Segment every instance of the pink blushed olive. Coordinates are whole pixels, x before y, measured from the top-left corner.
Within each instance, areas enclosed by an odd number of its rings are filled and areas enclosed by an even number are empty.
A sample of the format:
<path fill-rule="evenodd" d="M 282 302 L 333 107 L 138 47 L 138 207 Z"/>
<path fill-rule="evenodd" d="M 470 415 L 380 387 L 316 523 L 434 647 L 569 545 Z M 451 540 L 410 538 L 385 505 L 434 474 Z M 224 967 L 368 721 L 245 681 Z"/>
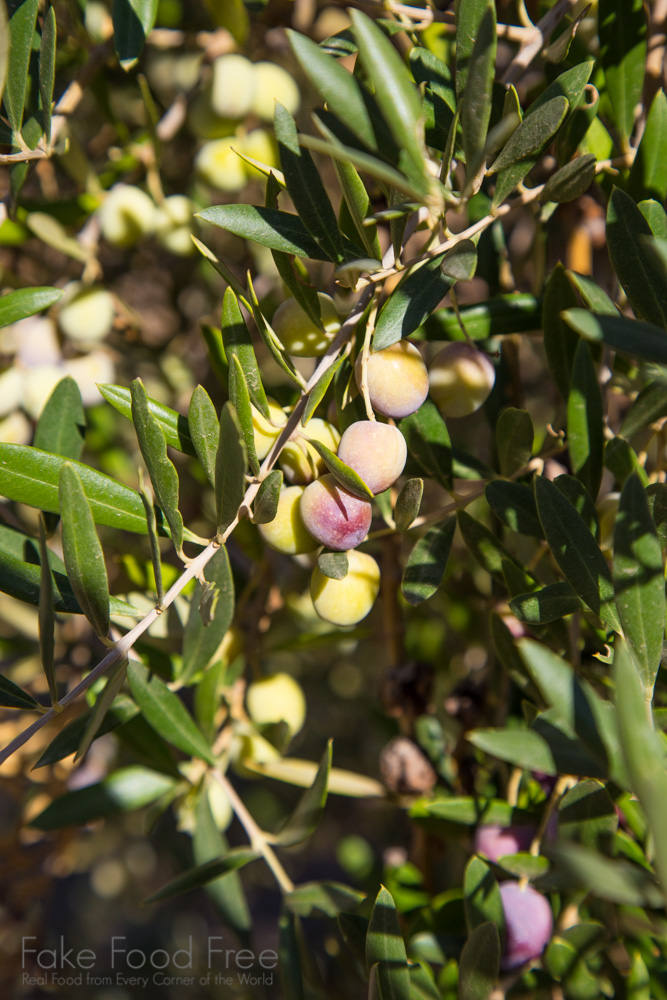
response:
<path fill-rule="evenodd" d="M 518 825 L 506 827 L 502 827 L 496 824 L 480 825 L 475 832 L 474 841 L 474 851 L 483 855 L 493 862 L 497 862 L 502 857 L 529 850 L 537 829 L 534 825 Z"/>
<path fill-rule="evenodd" d="M 418 349 L 406 340 L 402 340 L 387 348 L 370 355 L 366 368 L 369 397 L 374 410 L 385 416 L 396 418 L 403 418 L 418 410 L 426 398 L 429 386 L 428 371 Z M 355 375 L 358 387 L 362 392 L 362 357 L 360 353 L 355 366 Z"/>
<path fill-rule="evenodd" d="M 429 372 L 430 393 L 443 416 L 456 418 L 470 415 L 481 407 L 490 394 L 495 382 L 495 370 L 488 357 L 468 343 L 456 342 L 449 344 L 438 353 L 431 364 Z"/>
<path fill-rule="evenodd" d="M 365 618 L 372 608 L 380 589 L 380 570 L 378 564 L 370 555 L 351 550 L 348 554 L 348 573 L 343 579 L 337 580 L 327 577 L 315 566 L 311 579 L 311 595 L 316 612 L 324 620 L 339 626 L 348 626 L 353 625 Z"/>
<path fill-rule="evenodd" d="M 338 457 L 355 471 L 376 495 L 387 489 L 396 481 L 403 471 L 407 458 L 407 449 L 405 440 L 400 430 L 395 426 L 374 421 L 357 421 L 349 426 L 342 435 L 338 449 Z"/>
<path fill-rule="evenodd" d="M 332 474 L 326 474 L 306 487 L 301 498 L 300 509 L 302 519 L 307 531 L 323 545 L 333 550 L 344 551 L 356 548 L 364 539 L 368 533 L 372 518 L 372 512 L 370 503 L 353 495 L 338 484 Z"/>
<path fill-rule="evenodd" d="M 514 969 L 540 956 L 551 937 L 553 926 L 553 920 L 551 908 L 546 898 L 530 886 L 521 887 L 517 882 L 506 882 L 500 885 L 500 892 L 505 918 L 506 940 L 500 966 L 505 970 Z"/>
<path fill-rule="evenodd" d="M 340 327 L 340 320 L 333 299 L 323 293 L 318 293 L 323 329 L 318 328 L 312 318 L 305 312 L 294 298 L 287 299 L 276 309 L 272 319 L 272 327 L 289 355 L 297 357 L 316 357 L 324 354 L 334 339 Z"/>

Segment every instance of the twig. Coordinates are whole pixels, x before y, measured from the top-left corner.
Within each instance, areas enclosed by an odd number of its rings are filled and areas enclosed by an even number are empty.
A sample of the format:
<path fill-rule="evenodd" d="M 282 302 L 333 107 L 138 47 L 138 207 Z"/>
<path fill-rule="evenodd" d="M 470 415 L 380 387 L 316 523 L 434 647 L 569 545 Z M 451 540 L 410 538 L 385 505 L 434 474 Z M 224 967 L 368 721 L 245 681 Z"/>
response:
<path fill-rule="evenodd" d="M 381 15 L 391 13 L 415 22 L 414 28 L 419 31 L 433 23 L 437 23 L 446 31 L 453 33 L 456 29 L 454 13 L 449 11 L 440 12 L 430 8 L 423 8 L 382 0 L 353 0 L 353 6 L 362 7 Z M 522 44 L 530 33 L 531 37 L 535 29 L 501 23 L 496 28 L 498 37 Z M 335 0 L 335 2 L 350 6 L 349 0 Z"/>
<path fill-rule="evenodd" d="M 288 442 L 302 415 L 309 394 L 319 379 L 333 363 L 345 341 L 352 332 L 370 299 L 373 290 L 368 289 L 363 292 L 358 302 L 342 325 L 336 337 L 309 380 L 293 411 L 262 465 L 257 480 L 250 484 L 235 518 L 218 540 L 211 541 L 204 550 L 191 560 L 181 575 L 164 596 L 161 610 L 155 607 L 138 623 L 117 642 L 114 647 L 81 682 L 61 699 L 57 712 L 50 708 L 0 752 L 0 765 L 32 738 L 38 731 L 65 708 L 74 702 L 105 672 L 128 655 L 129 651 L 142 634 L 147 631 L 163 610 L 169 607 L 190 580 L 198 576 L 218 550 L 220 544 L 224 543 L 248 511 L 263 480 L 272 469 L 284 445 Z"/>
<path fill-rule="evenodd" d="M 283 894 L 293 892 L 294 885 L 267 840 L 263 832 L 252 817 L 225 774 L 218 770 L 213 770 L 212 774 L 225 793 L 234 812 L 248 835 L 251 847 L 261 854 L 272 872 Z"/>
<path fill-rule="evenodd" d="M 529 33 L 522 42 L 519 51 L 508 66 L 502 78 L 504 84 L 514 83 L 523 73 L 542 50 L 550 36 L 566 12 L 571 8 L 575 6 L 578 0 L 558 0 L 554 5 L 535 26 L 533 29 L 526 29 Z"/>

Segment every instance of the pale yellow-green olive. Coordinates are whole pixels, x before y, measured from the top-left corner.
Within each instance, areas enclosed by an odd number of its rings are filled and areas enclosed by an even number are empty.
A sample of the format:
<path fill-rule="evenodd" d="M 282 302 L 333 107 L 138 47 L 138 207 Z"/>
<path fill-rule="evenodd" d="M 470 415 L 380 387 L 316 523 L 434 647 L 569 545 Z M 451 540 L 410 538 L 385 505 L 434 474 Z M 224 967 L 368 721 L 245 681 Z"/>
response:
<path fill-rule="evenodd" d="M 279 461 L 286 479 L 291 483 L 308 484 L 325 472 L 326 466 L 316 449 L 309 442 L 318 441 L 335 453 L 340 440 L 340 434 L 332 424 L 320 418 L 312 418 L 304 428 L 300 427 L 296 433 L 296 438 L 290 441 L 281 451 Z"/>
<path fill-rule="evenodd" d="M 298 733 L 303 726 L 306 715 L 306 703 L 303 691 L 298 682 L 289 674 L 281 672 L 272 676 L 264 678 L 249 685 L 246 695 L 246 703 L 249 716 L 256 725 L 276 724 L 284 721 L 288 726 L 292 735 Z"/>
<path fill-rule="evenodd" d="M 287 419 L 286 414 L 275 400 L 268 398 L 268 403 L 270 419 L 268 420 L 252 405 L 252 419 L 255 449 L 258 459 L 262 460 L 266 457 L 279 434 Z"/>
<path fill-rule="evenodd" d="M 59 305 L 57 317 L 60 329 L 71 341 L 94 343 L 104 338 L 111 330 L 115 314 L 115 305 L 112 293 L 100 286 L 85 286 L 78 282 L 70 282 L 66 287 Z"/>
<path fill-rule="evenodd" d="M 240 137 L 239 143 L 235 147 L 246 156 L 263 164 L 269 168 L 276 168 L 280 165 L 276 142 L 273 136 L 267 129 L 257 128 Z M 261 170 L 244 161 L 245 168 L 248 179 L 255 179 L 267 176 Z"/>
<path fill-rule="evenodd" d="M 462 417 L 472 414 L 480 408 L 489 396 L 495 381 L 495 371 L 489 357 L 466 342 L 455 342 L 449 344 L 438 353 L 431 364 L 429 372 L 430 394 L 444 417 Z"/>
<path fill-rule="evenodd" d="M 127 248 L 133 246 L 143 237 L 152 233 L 155 227 L 156 217 L 156 207 L 149 195 L 138 187 L 117 183 L 108 193 L 99 210 L 100 226 L 103 238 L 110 244 L 119 248 Z"/>
<path fill-rule="evenodd" d="M 363 420 L 354 422 L 346 428 L 340 441 L 338 452 L 338 457 L 358 474 L 374 494 L 381 493 L 390 487 L 401 475 L 407 459 L 407 447 L 402 432 L 395 426 L 374 421 Z"/>
<path fill-rule="evenodd" d="M 22 404 L 24 391 L 24 373 L 17 367 L 10 367 L 0 374 L 0 418 L 8 415 Z"/>
<path fill-rule="evenodd" d="M 211 88 L 211 105 L 215 113 L 222 118 L 237 119 L 245 118 L 252 106 L 256 85 L 255 67 L 247 58 L 238 54 L 225 54 L 216 59 L 213 65 L 213 72 Z"/>
<path fill-rule="evenodd" d="M 165 199 L 157 210 L 156 234 L 161 244 L 171 252 L 179 256 L 189 256 L 194 252 L 195 248 L 190 236 L 192 229 L 195 207 L 190 199 L 183 195 L 174 195 Z"/>
<path fill-rule="evenodd" d="M 224 193 L 231 194 L 240 192 L 247 182 L 247 176 L 244 162 L 235 150 L 239 144 L 239 140 L 234 136 L 230 136 L 208 142 L 200 149 L 195 159 L 195 169 L 199 177 L 206 183 Z"/>
<path fill-rule="evenodd" d="M 286 70 L 272 62 L 259 62 L 254 65 L 254 77 L 255 85 L 252 97 L 252 109 L 259 118 L 269 122 L 273 121 L 276 101 L 283 105 L 291 114 L 295 114 L 300 104 L 300 93 L 298 85 L 292 76 Z"/>
<path fill-rule="evenodd" d="M 221 116 L 214 111 L 211 105 L 211 89 L 210 87 L 199 92 L 192 102 L 188 109 L 187 124 L 192 134 L 201 139 L 210 140 L 234 135 L 238 126 L 238 120 Z"/>
<path fill-rule="evenodd" d="M 420 353 L 416 347 L 406 340 L 401 340 L 386 348 L 369 355 L 366 371 L 370 402 L 375 410 L 382 415 L 394 418 L 404 418 L 418 409 L 427 397 L 429 385 L 428 372 Z M 360 352 L 355 367 L 355 375 L 358 387 L 362 392 L 362 356 Z"/>
<path fill-rule="evenodd" d="M 70 376 L 77 382 L 84 406 L 98 405 L 103 401 L 97 386 L 101 384 L 113 383 L 115 379 L 115 365 L 110 353 L 102 349 L 92 351 L 88 354 L 66 360 L 62 366 L 60 377 Z"/>
<path fill-rule="evenodd" d="M 310 552 L 317 548 L 318 543 L 309 533 L 304 524 L 300 510 L 300 503 L 304 490 L 303 486 L 290 486 L 281 491 L 279 498 L 276 516 L 273 521 L 258 525 L 261 535 L 268 545 L 277 551 L 287 554 L 295 555 Z"/>
<path fill-rule="evenodd" d="M 374 558 L 367 554 L 352 550 L 347 553 L 349 566 L 347 575 L 341 581 L 324 576 L 316 566 L 311 576 L 311 595 L 315 609 L 322 619 L 339 626 L 353 625 L 365 618 L 372 608 L 380 589 L 380 569 Z"/>
<path fill-rule="evenodd" d="M 300 357 L 314 357 L 324 354 L 340 328 L 340 319 L 332 299 L 323 293 L 318 293 L 322 322 L 324 329 L 320 329 L 294 298 L 286 299 L 273 314 L 272 327 L 289 355 Z"/>

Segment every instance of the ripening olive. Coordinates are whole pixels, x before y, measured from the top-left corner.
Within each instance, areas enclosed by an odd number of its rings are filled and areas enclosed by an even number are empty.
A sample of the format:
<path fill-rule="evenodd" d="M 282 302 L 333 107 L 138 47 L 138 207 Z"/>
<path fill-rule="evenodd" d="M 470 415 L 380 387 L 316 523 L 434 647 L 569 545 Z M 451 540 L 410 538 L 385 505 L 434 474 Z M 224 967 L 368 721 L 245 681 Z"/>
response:
<path fill-rule="evenodd" d="M 420 353 L 415 346 L 406 340 L 402 340 L 389 347 L 371 354 L 366 368 L 369 396 L 373 408 L 382 415 L 395 418 L 403 418 L 419 409 L 428 394 L 428 372 Z M 362 355 L 359 354 L 355 367 L 355 374 L 358 387 L 362 392 Z"/>

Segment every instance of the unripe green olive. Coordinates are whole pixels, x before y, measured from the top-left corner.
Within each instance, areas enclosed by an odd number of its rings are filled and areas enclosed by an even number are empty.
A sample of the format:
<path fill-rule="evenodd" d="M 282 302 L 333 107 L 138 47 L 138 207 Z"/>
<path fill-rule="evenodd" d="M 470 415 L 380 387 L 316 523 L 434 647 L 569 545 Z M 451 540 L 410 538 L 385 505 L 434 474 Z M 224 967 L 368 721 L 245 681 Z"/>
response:
<path fill-rule="evenodd" d="M 306 715 L 306 702 L 302 688 L 292 676 L 283 671 L 272 676 L 264 678 L 249 685 L 246 696 L 246 703 L 249 716 L 256 725 L 264 725 L 277 723 L 284 721 L 288 726 L 292 735 L 298 733 L 303 726 Z"/>
<path fill-rule="evenodd" d="M 273 315 L 272 324 L 274 330 L 289 355 L 300 357 L 313 357 L 323 355 L 334 339 L 340 325 L 340 320 L 333 301 L 330 297 L 322 293 L 318 294 L 324 330 L 320 330 L 295 299 L 291 297 L 281 304 Z"/>
<path fill-rule="evenodd" d="M 91 344 L 104 338 L 111 330 L 115 313 L 114 299 L 111 293 L 101 286 L 84 286 L 79 282 L 70 282 L 66 287 L 59 305 L 57 319 L 62 332 L 71 340 Z"/>
<path fill-rule="evenodd" d="M 320 442 L 335 453 L 340 440 L 340 434 L 334 426 L 321 418 L 312 418 L 305 428 L 300 428 L 295 439 L 290 441 L 281 452 L 279 460 L 282 469 L 287 480 L 292 483 L 309 484 L 324 472 L 326 467 L 324 462 L 317 451 L 309 442 L 313 440 Z"/>
<path fill-rule="evenodd" d="M 380 589 L 380 570 L 378 564 L 370 555 L 353 550 L 348 552 L 348 573 L 343 579 L 337 580 L 327 577 L 315 566 L 311 579 L 311 595 L 315 609 L 321 618 L 335 625 L 344 626 L 353 625 L 365 618 L 372 608 Z"/>
<path fill-rule="evenodd" d="M 258 459 L 262 460 L 267 456 L 273 444 L 287 420 L 287 416 L 277 402 L 269 398 L 268 403 L 270 418 L 269 421 L 252 405 L 252 419 L 255 449 Z"/>
<path fill-rule="evenodd" d="M 344 551 L 356 548 L 365 538 L 370 528 L 372 517 L 371 503 L 354 495 L 339 485 L 333 475 L 327 473 L 306 487 L 301 498 L 300 508 L 303 521 L 307 531 L 320 543 L 333 550 Z"/>
<path fill-rule="evenodd" d="M 245 155 L 264 164 L 270 168 L 279 168 L 279 159 L 276 142 L 273 136 L 267 129 L 257 128 L 249 132 L 241 138 L 236 148 Z M 248 179 L 260 178 L 264 176 L 259 169 L 244 161 L 244 166 Z"/>
<path fill-rule="evenodd" d="M 254 65 L 255 83 L 252 99 L 252 109 L 259 118 L 269 122 L 273 121 L 276 101 L 283 105 L 291 114 L 295 114 L 298 109 L 300 101 L 300 93 L 298 85 L 290 74 L 286 70 L 272 62 L 259 62 Z"/>
<path fill-rule="evenodd" d="M 107 242 L 119 248 L 126 248 L 135 244 L 144 236 L 153 232 L 156 221 L 156 206 L 147 193 L 132 185 L 116 184 L 108 193 L 99 210 L 100 227 L 102 235 Z"/>
<path fill-rule="evenodd" d="M 402 418 L 416 411 L 423 403 L 428 393 L 428 372 L 418 349 L 406 340 L 401 340 L 386 349 L 370 354 L 366 369 L 369 397 L 373 408 L 382 415 L 395 418 Z M 362 392 L 362 357 L 360 353 L 355 366 L 355 375 L 358 387 Z"/>
<path fill-rule="evenodd" d="M 194 251 L 195 247 L 190 237 L 194 212 L 194 206 L 191 200 L 183 195 L 174 195 L 165 199 L 159 207 L 157 212 L 156 233 L 159 240 L 166 249 L 179 256 L 190 256 Z"/>
<path fill-rule="evenodd" d="M 211 105 L 216 114 L 223 118 L 244 119 L 251 109 L 256 86 L 256 77 L 255 68 L 249 60 L 240 54 L 225 54 L 216 59 L 213 65 L 213 73 L 211 89 Z"/>
<path fill-rule="evenodd" d="M 292 555 L 310 552 L 317 548 L 317 542 L 309 533 L 306 528 L 300 510 L 300 503 L 304 490 L 302 486 L 291 486 L 282 490 L 280 494 L 276 516 L 273 521 L 259 525 L 259 530 L 266 543 L 271 547 L 280 552 Z"/>
<path fill-rule="evenodd" d="M 407 447 L 402 432 L 393 425 L 364 420 L 353 423 L 343 433 L 338 450 L 338 457 L 346 464 L 358 473 L 375 495 L 389 488 L 401 474 L 407 459 Z"/>
<path fill-rule="evenodd" d="M 216 139 L 234 135 L 238 126 L 238 120 L 221 116 L 214 111 L 211 105 L 211 88 L 201 90 L 189 106 L 187 120 L 187 125 L 191 133 L 198 138 L 208 140 Z"/>
<path fill-rule="evenodd" d="M 444 417 L 462 417 L 473 413 L 479 409 L 489 396 L 495 381 L 495 370 L 488 357 L 468 343 L 454 342 L 449 344 L 438 353 L 431 364 L 429 374 L 430 394 Z"/>
<path fill-rule="evenodd" d="M 247 182 L 247 177 L 244 162 L 235 150 L 239 144 L 239 140 L 233 135 L 208 142 L 200 149 L 195 159 L 195 168 L 198 175 L 204 182 L 224 193 L 231 194 L 240 192 Z"/>

